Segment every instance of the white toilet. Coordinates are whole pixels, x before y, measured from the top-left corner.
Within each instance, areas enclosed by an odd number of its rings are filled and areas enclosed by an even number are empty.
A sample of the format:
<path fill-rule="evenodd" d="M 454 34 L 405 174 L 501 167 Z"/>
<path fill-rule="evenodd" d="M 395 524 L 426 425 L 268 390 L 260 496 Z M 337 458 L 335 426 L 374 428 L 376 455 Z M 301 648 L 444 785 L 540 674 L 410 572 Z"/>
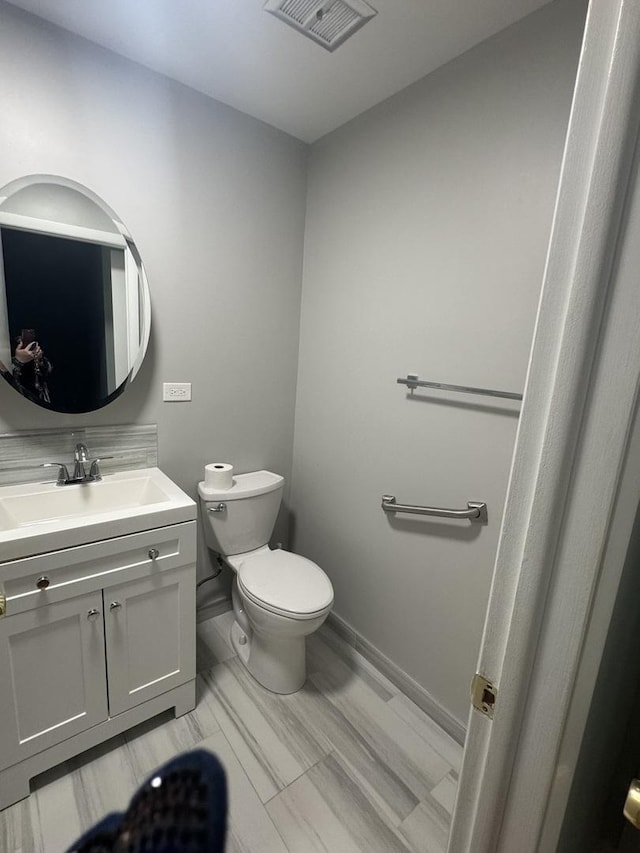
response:
<path fill-rule="evenodd" d="M 239 657 L 256 680 L 272 692 L 286 694 L 295 692 L 303 686 L 306 677 L 305 638 L 320 627 L 331 610 L 334 597 L 332 583 L 322 569 L 310 560 L 283 550 L 271 550 L 268 546 L 280 505 L 284 483 L 283 476 L 264 470 L 234 476 L 231 488 L 218 491 L 208 488 L 203 481 L 198 486 L 204 517 L 205 533 L 208 547 L 225 558 L 235 572 L 232 591 L 235 619 L 231 631 L 231 642 Z"/>

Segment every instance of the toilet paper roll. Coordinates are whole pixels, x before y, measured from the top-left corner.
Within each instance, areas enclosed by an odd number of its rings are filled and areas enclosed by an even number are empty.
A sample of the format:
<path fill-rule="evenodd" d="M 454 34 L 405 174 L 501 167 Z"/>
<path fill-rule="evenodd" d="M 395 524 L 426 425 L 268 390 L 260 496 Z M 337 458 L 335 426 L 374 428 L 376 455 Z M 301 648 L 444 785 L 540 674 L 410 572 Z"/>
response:
<path fill-rule="evenodd" d="M 205 465 L 205 488 L 213 490 L 229 490 L 233 485 L 233 465 L 226 463 L 216 463 L 218 462 Z"/>

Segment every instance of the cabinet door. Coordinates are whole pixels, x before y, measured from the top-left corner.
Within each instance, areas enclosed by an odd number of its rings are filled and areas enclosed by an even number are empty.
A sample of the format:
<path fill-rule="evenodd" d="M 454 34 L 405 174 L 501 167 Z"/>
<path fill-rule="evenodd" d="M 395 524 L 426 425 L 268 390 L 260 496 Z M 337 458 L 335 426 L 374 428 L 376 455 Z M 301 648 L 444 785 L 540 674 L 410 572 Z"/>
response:
<path fill-rule="evenodd" d="M 47 605 L 0 619 L 0 768 L 9 766 L 107 719 L 107 707 L 102 595 L 98 592 Z"/>
<path fill-rule="evenodd" d="M 107 670 L 110 714 L 113 716 L 178 686 L 195 677 L 195 566 L 185 567 L 105 589 L 104 598 L 107 657 Z"/>

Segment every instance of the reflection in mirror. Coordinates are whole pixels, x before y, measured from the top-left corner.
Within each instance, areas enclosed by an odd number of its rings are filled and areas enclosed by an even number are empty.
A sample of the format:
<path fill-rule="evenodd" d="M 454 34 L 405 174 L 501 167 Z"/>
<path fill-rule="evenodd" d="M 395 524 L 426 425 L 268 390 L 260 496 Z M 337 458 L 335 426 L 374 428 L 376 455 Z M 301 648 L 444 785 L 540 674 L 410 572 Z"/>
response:
<path fill-rule="evenodd" d="M 0 192 L 0 373 L 18 392 L 39 405 L 59 412 L 76 413 L 98 409 L 115 399 L 135 377 L 144 356 L 150 332 L 150 307 L 147 281 L 137 249 L 123 225 L 104 202 L 87 189 L 67 179 L 51 176 L 30 176 L 7 184 Z"/>

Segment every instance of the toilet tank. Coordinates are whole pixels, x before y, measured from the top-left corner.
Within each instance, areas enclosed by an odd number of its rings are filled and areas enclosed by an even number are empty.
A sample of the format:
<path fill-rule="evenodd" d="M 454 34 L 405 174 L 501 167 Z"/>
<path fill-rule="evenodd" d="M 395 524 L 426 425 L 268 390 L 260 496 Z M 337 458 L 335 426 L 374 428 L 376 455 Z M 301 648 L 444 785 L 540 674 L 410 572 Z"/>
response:
<path fill-rule="evenodd" d="M 229 556 L 254 550 L 267 544 L 273 531 L 281 502 L 284 480 L 283 476 L 263 470 L 233 476 L 233 485 L 229 490 L 206 490 L 204 482 L 199 483 L 198 488 L 202 506 L 205 535 L 208 547 L 220 554 Z M 218 513 L 209 511 L 222 502 L 226 508 Z"/>

